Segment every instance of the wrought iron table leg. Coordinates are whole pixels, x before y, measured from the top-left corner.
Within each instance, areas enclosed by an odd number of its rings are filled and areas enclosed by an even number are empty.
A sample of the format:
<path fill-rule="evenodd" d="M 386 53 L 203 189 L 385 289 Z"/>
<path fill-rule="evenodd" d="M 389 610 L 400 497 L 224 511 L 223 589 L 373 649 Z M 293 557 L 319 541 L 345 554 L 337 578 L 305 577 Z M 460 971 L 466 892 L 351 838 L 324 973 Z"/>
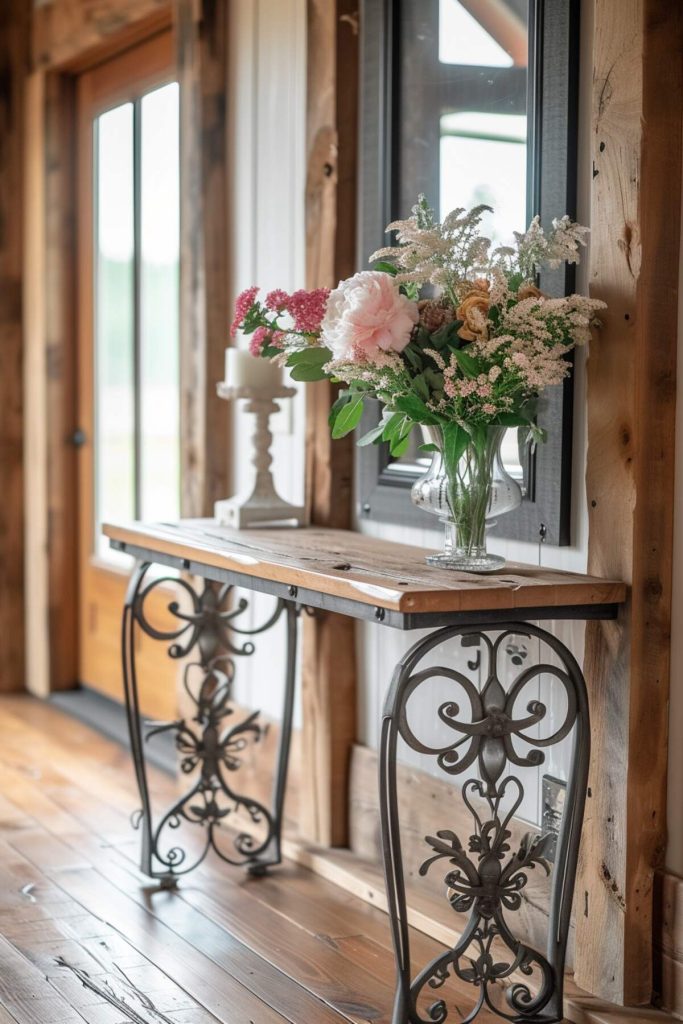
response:
<path fill-rule="evenodd" d="M 458 1019 L 467 1024 L 485 1007 L 509 1021 L 548 1024 L 562 1020 L 564 966 L 589 766 L 589 713 L 585 682 L 576 660 L 563 644 L 546 631 L 532 625 L 514 622 L 493 627 L 446 627 L 417 642 L 397 665 L 386 700 L 382 724 L 380 759 L 381 830 L 390 921 L 397 965 L 397 982 L 392 1024 L 439 1024 Z M 479 777 L 465 780 L 461 796 L 473 820 L 473 833 L 465 844 L 448 826 L 425 839 L 432 852 L 419 869 L 423 876 L 437 862 L 448 864 L 445 882 L 453 911 L 470 913 L 462 933 L 452 948 L 439 955 L 412 979 L 395 760 L 399 735 L 414 750 L 433 756 L 444 773 L 455 777 L 476 763 Z M 549 924 L 545 956 L 516 938 L 505 915 L 519 909 L 528 871 L 538 866 L 549 872 L 546 854 L 553 836 L 529 833 L 518 850 L 510 850 L 508 826 L 523 799 L 523 786 L 516 774 L 504 774 L 509 767 L 536 767 L 545 761 L 540 747 L 550 747 L 574 729 L 574 750 L 552 880 Z M 431 746 L 418 739 L 409 723 L 408 700 L 425 681 L 435 678 L 447 679 L 469 707 L 464 717 L 456 700 L 447 700 L 438 707 L 438 719 L 453 731 L 453 738 L 443 746 Z M 537 737 L 527 731 L 543 721 L 547 709 L 539 699 L 530 700 L 521 716 L 515 709 L 526 686 L 543 678 L 562 686 L 567 704 L 564 720 L 549 736 Z M 559 664 L 541 663 L 523 668 L 506 690 L 498 677 L 501 659 L 511 638 L 537 638 L 551 650 Z M 463 647 L 476 645 L 486 652 L 486 659 L 468 663 L 471 670 L 481 669 L 482 687 L 478 687 L 464 672 L 443 666 L 419 667 L 424 657 L 440 644 L 459 637 Z M 443 997 L 428 1005 L 427 995 L 443 987 L 451 974 L 472 985 L 477 1001 L 464 1020 Z M 515 736 L 535 748 L 523 756 L 514 744 Z M 506 1007 L 492 1001 L 504 985 Z"/>
<path fill-rule="evenodd" d="M 141 831 L 141 871 L 167 885 L 174 885 L 180 875 L 186 874 L 201 863 L 211 848 L 226 862 L 245 866 L 251 874 L 260 874 L 281 860 L 281 830 L 290 745 L 296 673 L 298 605 L 280 599 L 272 615 L 261 626 L 251 629 L 240 627 L 234 620 L 248 607 L 244 599 L 226 608 L 226 601 L 232 588 L 204 581 L 204 591 L 199 595 L 185 579 L 146 578 L 151 562 L 137 563 L 128 587 L 122 620 L 122 658 L 125 700 L 132 753 L 141 806 L 132 821 Z M 224 728 L 223 721 L 235 712 L 230 703 L 236 657 L 254 654 L 253 640 L 237 641 L 235 637 L 251 637 L 270 629 L 285 614 L 287 629 L 287 648 L 282 721 L 270 809 L 251 797 L 235 792 L 228 777 L 241 766 L 240 755 L 250 741 L 257 743 L 263 733 L 258 710 L 230 728 Z M 184 665 L 184 689 L 196 708 L 192 720 L 181 719 L 143 730 L 135 656 L 135 641 L 138 628 L 154 639 L 169 642 L 169 657 L 186 658 L 196 649 L 199 660 Z M 151 736 L 170 731 L 181 755 L 180 770 L 195 777 L 191 788 L 172 805 L 155 824 L 147 777 L 145 743 Z M 182 611 L 177 601 L 170 601 L 169 610 L 178 620 L 178 627 L 161 629 L 150 623 L 145 611 L 146 598 L 157 586 L 173 582 L 189 597 L 190 611 Z M 234 852 L 226 853 L 218 838 L 226 835 L 223 825 L 236 810 L 244 811 L 265 835 L 256 839 L 250 832 L 241 831 L 233 840 Z M 192 858 L 180 845 L 162 846 L 168 831 L 184 825 L 199 825 L 204 831 L 203 845 Z"/>

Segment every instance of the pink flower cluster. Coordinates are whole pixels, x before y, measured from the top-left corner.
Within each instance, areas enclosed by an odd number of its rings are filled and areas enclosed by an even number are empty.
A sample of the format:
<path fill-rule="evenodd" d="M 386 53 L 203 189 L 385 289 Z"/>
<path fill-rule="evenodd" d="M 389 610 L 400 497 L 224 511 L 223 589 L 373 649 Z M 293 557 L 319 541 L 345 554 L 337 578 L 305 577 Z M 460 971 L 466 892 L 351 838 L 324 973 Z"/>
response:
<path fill-rule="evenodd" d="M 318 332 L 326 310 L 327 300 L 331 290 L 325 288 L 320 288 L 309 291 L 301 289 L 289 294 L 280 289 L 269 292 L 266 298 L 266 307 L 276 313 L 288 312 L 294 321 L 294 330 L 301 333 L 314 334 Z"/>
<path fill-rule="evenodd" d="M 276 348 L 283 348 L 284 331 L 272 331 L 263 326 L 256 329 L 252 334 L 249 345 L 249 351 L 253 356 L 258 357 L 262 355 L 262 350 L 265 346 Z"/>
<path fill-rule="evenodd" d="M 459 376 L 457 358 L 453 355 L 449 364 L 444 371 L 444 393 L 448 399 L 465 400 L 470 399 L 473 406 L 479 408 L 484 415 L 490 417 L 494 416 L 510 407 L 511 401 L 508 396 L 495 393 L 494 385 L 503 372 L 500 367 L 495 365 L 489 369 L 487 373 L 481 373 L 475 378 L 464 378 Z"/>
<path fill-rule="evenodd" d="M 237 330 L 240 326 L 254 303 L 257 294 L 259 290 L 258 286 L 253 286 L 240 293 L 236 300 L 234 317 L 231 325 L 230 332 L 231 336 L 235 337 Z"/>
<path fill-rule="evenodd" d="M 265 309 L 277 315 L 287 312 L 291 317 L 293 322 L 292 330 L 296 333 L 314 335 L 318 333 L 324 316 L 330 289 L 321 288 L 308 291 L 301 289 L 290 294 L 278 288 L 266 294 Z M 256 285 L 241 291 L 235 303 L 235 312 L 230 331 L 233 338 L 254 306 L 259 289 Z M 257 355 L 268 337 L 272 345 L 284 336 L 280 330 L 270 330 L 262 325 L 254 333 L 250 348 Z M 273 320 L 273 329 L 278 321 Z M 262 312 L 264 307 L 256 306 Z"/>

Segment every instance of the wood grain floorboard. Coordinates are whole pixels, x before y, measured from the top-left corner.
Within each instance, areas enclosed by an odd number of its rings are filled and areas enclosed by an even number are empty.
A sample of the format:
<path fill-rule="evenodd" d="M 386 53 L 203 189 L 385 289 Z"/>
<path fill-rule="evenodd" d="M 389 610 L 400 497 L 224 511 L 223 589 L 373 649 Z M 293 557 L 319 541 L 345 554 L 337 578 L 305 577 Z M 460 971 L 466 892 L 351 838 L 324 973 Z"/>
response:
<path fill-rule="evenodd" d="M 138 803 L 130 763 L 115 745 L 51 707 L 25 698 L 0 699 L 0 717 L 4 739 L 0 753 L 0 933 L 17 969 L 22 964 L 28 987 L 37 976 L 52 992 L 58 1006 L 73 1014 L 62 1019 L 106 1024 L 250 1024 L 389 1024 L 393 998 L 394 968 L 387 915 L 291 861 L 259 881 L 210 857 L 175 893 L 157 890 L 137 869 L 138 839 L 128 820 Z M 413 952 L 420 967 L 442 948 L 420 932 L 412 932 Z M 176 794 L 174 781 L 152 770 L 149 780 L 162 805 Z M 447 994 L 463 1016 L 472 1004 L 472 988 L 457 982 Z M 0 997 L 9 1014 L 8 1024 L 38 1024 L 42 1017 L 19 1017 L 17 1008 Z M 62 1018 L 46 1016 L 44 1024 L 56 1024 Z"/>

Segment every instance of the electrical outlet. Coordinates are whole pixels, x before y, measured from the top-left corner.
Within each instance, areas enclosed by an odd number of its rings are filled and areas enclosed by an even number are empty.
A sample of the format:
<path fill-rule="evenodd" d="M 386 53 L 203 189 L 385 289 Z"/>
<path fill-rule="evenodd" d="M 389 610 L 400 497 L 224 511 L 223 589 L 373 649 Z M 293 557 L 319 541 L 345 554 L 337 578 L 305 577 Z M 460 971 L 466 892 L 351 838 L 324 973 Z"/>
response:
<path fill-rule="evenodd" d="M 555 838 L 548 848 L 547 857 L 549 861 L 554 862 L 556 850 L 557 837 L 559 833 L 563 813 L 566 790 L 566 782 L 545 774 L 542 779 L 542 820 L 541 825 L 543 834 L 553 834 Z"/>

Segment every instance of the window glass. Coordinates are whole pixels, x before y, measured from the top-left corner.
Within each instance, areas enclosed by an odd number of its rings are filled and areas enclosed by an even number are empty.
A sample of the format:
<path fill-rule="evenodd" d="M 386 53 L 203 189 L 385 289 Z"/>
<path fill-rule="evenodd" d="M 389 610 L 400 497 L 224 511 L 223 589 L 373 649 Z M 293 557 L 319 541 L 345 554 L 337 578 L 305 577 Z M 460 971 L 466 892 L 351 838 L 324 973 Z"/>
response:
<path fill-rule="evenodd" d="M 121 561 L 123 557 L 111 551 L 99 528 L 104 520 L 149 519 L 176 519 L 180 515 L 179 356 L 179 102 L 177 83 L 171 83 L 99 115 L 94 124 L 95 267 L 94 420 L 95 554 L 109 561 Z"/>
<path fill-rule="evenodd" d="M 140 514 L 145 520 L 176 519 L 180 514 L 178 377 L 179 373 L 179 294 L 179 135 L 178 84 L 172 83 L 143 97 L 141 103 L 141 199 L 140 330 L 141 359 L 140 400 L 141 435 Z"/>
<path fill-rule="evenodd" d="M 398 166 L 394 216 L 406 217 L 418 194 L 423 191 L 440 219 L 454 208 L 486 204 L 496 211 L 483 217 L 482 230 L 497 245 L 511 243 L 513 230 L 523 230 L 527 221 L 528 170 L 527 131 L 528 0 L 421 0 L 400 0 L 399 111 L 396 128 Z M 403 473 L 425 463 L 416 438 L 404 456 L 391 465 Z M 508 472 L 520 477 L 516 432 L 509 432 L 503 447 Z"/>
<path fill-rule="evenodd" d="M 135 328 L 133 104 L 127 103 L 100 115 L 95 124 L 95 370 L 94 409 L 95 415 L 94 474 L 97 554 L 108 554 L 108 541 L 100 535 L 99 525 L 104 519 L 125 520 L 135 517 Z"/>

